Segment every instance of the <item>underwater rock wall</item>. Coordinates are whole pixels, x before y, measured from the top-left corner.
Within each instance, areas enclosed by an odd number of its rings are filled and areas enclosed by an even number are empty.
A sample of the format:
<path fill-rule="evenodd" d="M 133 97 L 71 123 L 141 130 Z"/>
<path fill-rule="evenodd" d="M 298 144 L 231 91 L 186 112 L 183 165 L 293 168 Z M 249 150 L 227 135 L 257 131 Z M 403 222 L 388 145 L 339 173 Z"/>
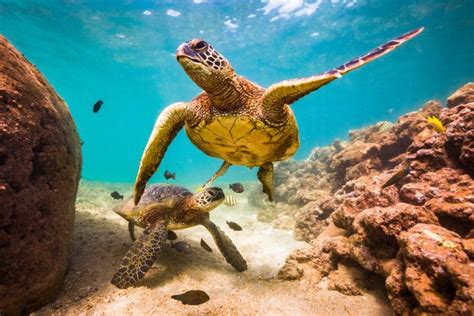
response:
<path fill-rule="evenodd" d="M 444 109 L 438 101 L 429 101 L 418 111 L 402 115 L 394 126 L 384 123 L 350 133 L 350 141 L 328 157 L 325 167 L 317 170 L 320 174 L 304 175 L 311 178 L 329 177 L 330 187 L 335 192 L 329 199 L 319 200 L 305 219 L 307 227 L 315 227 L 321 212 L 332 215 L 327 221 L 341 229 L 335 238 L 308 233 L 304 239 L 311 240 L 309 245 L 289 256 L 278 276 L 283 279 L 305 279 L 317 284 L 323 277 L 328 276 L 329 281 L 355 263 L 366 271 L 383 278 L 389 299 L 396 314 L 445 314 L 472 315 L 474 307 L 474 195 L 474 83 L 469 83 L 454 93 L 448 100 L 448 107 Z M 445 130 L 436 130 L 425 118 L 436 115 L 444 125 Z M 306 196 L 320 196 L 320 187 L 304 186 Z M 288 163 L 301 171 L 304 164 L 313 165 L 311 159 L 301 163 L 292 162 Z M 286 186 L 294 187 L 295 176 L 283 173 L 288 178 Z M 353 285 L 349 293 L 357 293 L 360 287 Z M 392 177 L 394 184 L 381 188 Z M 300 206 L 300 211 L 308 207 L 309 203 Z M 336 290 L 341 288 L 337 282 L 333 286 Z"/>
<path fill-rule="evenodd" d="M 249 192 L 249 201 L 260 210 L 257 216 L 259 221 L 270 223 L 276 228 L 287 229 L 294 229 L 294 237 L 298 240 L 310 241 L 318 236 L 327 225 L 327 219 L 330 215 L 322 202 L 330 200 L 331 194 L 336 188 L 335 173 L 329 166 L 331 157 L 339 151 L 343 145 L 341 141 L 336 141 L 334 146 L 314 148 L 307 160 L 302 161 L 286 160 L 275 164 L 274 184 L 275 190 L 274 195 L 275 203 L 270 203 L 263 194 L 259 185 Z"/>
<path fill-rule="evenodd" d="M 27 314 L 50 300 L 61 286 L 68 262 L 72 236 L 75 207 L 75 201 L 81 170 L 81 152 L 79 136 L 67 106 L 36 68 L 4 38 L 0 36 L 0 315 Z"/>

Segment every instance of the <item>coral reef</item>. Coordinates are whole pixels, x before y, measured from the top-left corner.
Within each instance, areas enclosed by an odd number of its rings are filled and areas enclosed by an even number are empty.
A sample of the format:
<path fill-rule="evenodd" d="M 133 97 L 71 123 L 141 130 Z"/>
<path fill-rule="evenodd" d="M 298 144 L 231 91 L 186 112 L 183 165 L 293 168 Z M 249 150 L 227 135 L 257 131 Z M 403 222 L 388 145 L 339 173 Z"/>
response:
<path fill-rule="evenodd" d="M 353 295 L 360 293 L 360 288 L 337 279 L 347 273 L 347 262 L 356 263 L 366 271 L 384 278 L 387 293 L 396 314 L 450 314 L 471 315 L 474 309 L 474 268 L 471 262 L 473 258 L 474 212 L 474 84 L 469 83 L 448 98 L 448 107 L 444 108 L 438 101 L 429 101 L 420 110 L 403 115 L 393 126 L 383 123 L 349 133 L 350 141 L 327 149 L 328 154 L 317 168 L 312 170 L 313 160 L 278 165 L 276 178 L 287 177 L 287 182 L 278 182 L 277 199 L 283 201 L 291 195 L 309 196 L 315 199 L 301 203 L 287 202 L 294 209 L 295 229 L 303 232 L 302 240 L 311 241 L 305 248 L 290 255 L 279 275 L 281 279 L 305 279 L 317 283 L 326 275 L 332 282 L 331 288 Z M 332 222 L 345 233 L 330 238 L 317 236 L 321 229 L 321 216 L 327 224 Z M 425 119 L 431 115 L 437 116 L 446 128 L 445 132 L 437 132 Z M 324 186 L 308 185 L 308 179 L 327 184 Z M 393 184 L 383 187 L 390 178 L 396 179 Z M 304 220 L 304 225 L 297 223 Z"/>
<path fill-rule="evenodd" d="M 28 313 L 49 301 L 61 286 L 67 266 L 70 253 L 75 209 L 74 205 L 81 171 L 81 156 L 80 143 L 76 128 L 66 105 L 35 67 L 31 64 L 4 38 L 0 36 L 0 315 Z"/>

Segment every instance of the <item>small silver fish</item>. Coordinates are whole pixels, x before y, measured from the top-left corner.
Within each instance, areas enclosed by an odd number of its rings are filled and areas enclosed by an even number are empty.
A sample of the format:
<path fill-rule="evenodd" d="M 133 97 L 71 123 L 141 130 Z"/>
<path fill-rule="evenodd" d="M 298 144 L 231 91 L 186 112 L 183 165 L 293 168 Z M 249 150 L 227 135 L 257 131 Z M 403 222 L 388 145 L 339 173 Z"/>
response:
<path fill-rule="evenodd" d="M 231 222 L 227 221 L 226 222 L 229 227 L 230 228 L 235 231 L 242 231 L 242 227 L 236 223 L 235 222 Z"/>
<path fill-rule="evenodd" d="M 234 206 L 239 202 L 234 197 L 230 195 L 226 195 L 225 199 L 224 200 L 223 204 L 227 206 Z"/>
<path fill-rule="evenodd" d="M 201 238 L 200 244 L 202 248 L 209 252 L 212 252 L 212 248 L 202 239 Z"/>
<path fill-rule="evenodd" d="M 116 191 L 115 191 L 111 193 L 110 196 L 115 199 L 117 200 L 119 199 L 123 199 L 123 195 L 122 195 Z"/>
<path fill-rule="evenodd" d="M 383 189 L 390 186 L 395 184 L 401 181 L 405 176 L 409 174 L 411 170 L 410 165 L 408 162 L 404 162 L 403 164 L 402 162 L 401 168 L 390 178 L 382 185 L 382 189 Z"/>
<path fill-rule="evenodd" d="M 185 242 L 184 241 L 180 241 L 178 242 L 173 244 L 173 246 L 176 250 L 177 251 L 181 253 L 187 254 L 191 253 L 191 249 L 189 245 Z"/>
<path fill-rule="evenodd" d="M 102 100 L 98 100 L 93 106 L 93 113 L 97 113 L 101 108 L 103 104 L 103 101 Z"/>
<path fill-rule="evenodd" d="M 244 191 L 244 186 L 240 183 L 234 183 L 229 185 L 229 188 L 236 193 L 243 193 Z"/>
<path fill-rule="evenodd" d="M 167 235 L 167 239 L 172 241 L 177 239 L 178 238 L 175 232 L 171 231 L 168 231 Z"/>
<path fill-rule="evenodd" d="M 171 297 L 176 300 L 181 301 L 182 304 L 189 305 L 199 305 L 209 301 L 210 298 L 206 292 L 199 290 L 191 290 L 182 294 L 176 295 L 172 295 Z"/>
<path fill-rule="evenodd" d="M 172 173 L 167 170 L 166 170 L 164 174 L 164 176 L 166 180 L 173 179 L 175 180 L 176 178 L 176 173 Z"/>

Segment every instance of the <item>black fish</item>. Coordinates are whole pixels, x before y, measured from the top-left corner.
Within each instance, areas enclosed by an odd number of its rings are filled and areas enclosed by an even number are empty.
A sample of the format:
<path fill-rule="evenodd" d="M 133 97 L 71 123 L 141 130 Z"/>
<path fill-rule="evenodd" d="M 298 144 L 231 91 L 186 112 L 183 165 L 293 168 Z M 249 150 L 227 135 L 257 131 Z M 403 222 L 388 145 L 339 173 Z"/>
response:
<path fill-rule="evenodd" d="M 202 248 L 209 252 L 212 252 L 212 250 L 210 246 L 202 239 L 201 240 L 200 244 Z"/>
<path fill-rule="evenodd" d="M 398 171 L 382 185 L 382 189 L 397 183 L 401 181 L 404 177 L 410 173 L 411 169 L 409 165 L 410 164 L 404 164 L 400 170 Z"/>
<path fill-rule="evenodd" d="M 237 193 L 243 193 L 244 191 L 244 186 L 240 183 L 232 183 L 234 184 L 230 184 L 229 187 L 232 190 Z"/>
<path fill-rule="evenodd" d="M 178 238 L 175 232 L 171 231 L 168 231 L 167 238 L 167 239 L 172 241 L 177 239 Z"/>
<path fill-rule="evenodd" d="M 102 100 L 98 100 L 93 106 L 93 112 L 96 113 L 100 110 L 102 105 L 103 105 L 103 101 Z"/>
<path fill-rule="evenodd" d="M 173 244 L 173 246 L 176 250 L 177 251 L 182 253 L 187 254 L 191 253 L 191 249 L 189 245 L 185 242 L 184 241 L 180 241 L 178 242 Z"/>
<path fill-rule="evenodd" d="M 171 178 L 175 180 L 176 178 L 176 173 L 170 173 L 167 169 L 164 174 L 165 179 L 168 180 Z"/>
<path fill-rule="evenodd" d="M 229 227 L 230 228 L 235 231 L 242 231 L 242 227 L 236 223 L 235 222 L 231 222 L 227 221 L 226 222 Z"/>
<path fill-rule="evenodd" d="M 81 147 L 85 142 L 83 141 L 81 141 L 80 143 Z"/>
<path fill-rule="evenodd" d="M 170 297 L 183 303 L 181 304 L 190 305 L 199 305 L 204 303 L 208 301 L 210 298 L 206 292 L 199 290 L 192 290 L 178 295 L 173 295 Z"/>
<path fill-rule="evenodd" d="M 115 191 L 111 193 L 110 196 L 115 199 L 117 200 L 119 199 L 123 199 L 123 195 L 120 194 L 116 191 Z"/>

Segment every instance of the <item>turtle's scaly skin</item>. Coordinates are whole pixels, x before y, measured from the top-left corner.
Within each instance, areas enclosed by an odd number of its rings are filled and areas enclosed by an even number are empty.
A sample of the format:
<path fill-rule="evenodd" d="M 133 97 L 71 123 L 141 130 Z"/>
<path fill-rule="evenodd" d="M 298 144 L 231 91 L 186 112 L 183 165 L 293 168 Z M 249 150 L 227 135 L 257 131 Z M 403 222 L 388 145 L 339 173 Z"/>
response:
<path fill-rule="evenodd" d="M 191 79 L 205 91 L 188 103 L 176 103 L 166 108 L 159 116 L 142 157 L 135 185 L 134 204 L 138 203 L 148 180 L 158 168 L 167 148 L 178 132 L 184 127 L 191 142 L 208 155 L 224 160 L 222 167 L 206 184 L 207 185 L 224 173 L 230 165 L 259 166 L 258 178 L 263 185 L 263 189 L 271 202 L 273 190 L 273 162 L 287 159 L 295 153 L 299 146 L 298 128 L 293 114 L 289 106 L 297 100 L 355 69 L 393 50 L 405 42 L 422 32 L 423 27 L 407 33 L 379 47 L 360 57 L 353 59 L 341 66 L 315 76 L 299 79 L 287 80 L 274 84 L 266 89 L 236 74 L 228 61 L 211 46 L 202 40 L 196 39 L 180 45 L 176 55 L 179 62 Z"/>
<path fill-rule="evenodd" d="M 164 222 L 158 222 L 152 227 L 148 228 L 132 246 L 122 260 L 120 267 L 112 278 L 112 283 L 121 289 L 129 287 L 144 277 L 146 273 L 151 267 L 156 260 L 164 245 L 167 237 L 167 232 L 164 228 Z"/>
<path fill-rule="evenodd" d="M 143 278 L 157 258 L 165 243 L 168 230 L 178 230 L 198 225 L 202 225 L 208 229 L 217 245 L 227 262 L 240 272 L 247 269 L 246 262 L 230 239 L 215 224 L 210 221 L 208 213 L 222 203 L 225 197 L 221 189 L 217 188 L 209 188 L 195 194 L 182 187 L 171 185 L 152 185 L 145 192 L 139 204 L 135 206 L 132 199 L 128 200 L 116 213 L 132 223 L 130 232 L 133 237 L 133 225 L 137 225 L 145 229 L 143 233 L 122 259 L 119 269 L 113 276 L 112 283 L 119 288 L 127 288 Z"/>

